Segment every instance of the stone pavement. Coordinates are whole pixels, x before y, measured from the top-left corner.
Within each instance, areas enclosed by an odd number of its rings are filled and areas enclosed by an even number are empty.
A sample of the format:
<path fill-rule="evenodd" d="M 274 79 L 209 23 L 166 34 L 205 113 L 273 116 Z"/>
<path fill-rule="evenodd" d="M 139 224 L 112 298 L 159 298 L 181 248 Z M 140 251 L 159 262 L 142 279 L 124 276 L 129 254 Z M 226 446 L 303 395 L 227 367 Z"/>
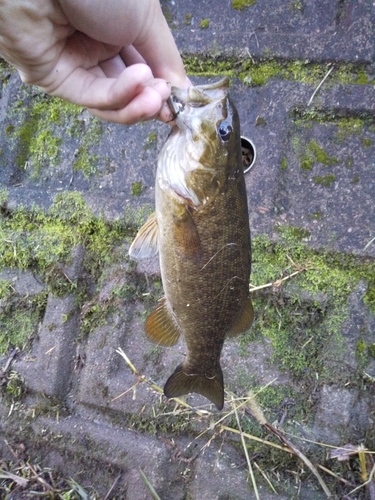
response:
<path fill-rule="evenodd" d="M 206 429 L 232 409 L 229 399 L 221 415 L 211 409 L 205 416 L 167 402 L 141 376 L 162 387 L 184 352 L 183 342 L 168 350 L 153 346 L 143 337 L 143 320 L 162 294 L 155 261 L 134 266 L 125 256 L 133 233 L 152 209 L 157 155 L 168 134 L 168 127 L 154 122 L 125 127 L 98 121 L 85 112 L 44 97 L 35 89 L 22 85 L 16 73 L 4 65 L 0 67 L 0 190 L 3 255 L 0 274 L 0 322 L 0 368 L 4 366 L 16 342 L 9 340 L 8 349 L 1 350 L 13 330 L 8 315 L 14 315 L 15 329 L 28 326 L 28 340 L 1 381 L 0 431 L 13 446 L 24 442 L 31 462 L 56 469 L 64 478 L 73 477 L 85 487 L 93 487 L 102 499 L 120 473 L 111 498 L 138 500 L 152 498 L 138 472 L 142 468 L 162 499 L 249 500 L 256 498 L 249 477 L 245 456 L 236 433 L 219 428 L 214 435 Z M 231 94 L 240 114 L 242 135 L 251 139 L 257 148 L 256 164 L 246 177 L 250 224 L 255 244 L 252 283 L 262 285 L 298 270 L 298 258 L 311 259 L 310 290 L 297 280 L 255 295 L 256 320 L 249 336 L 228 342 L 222 355 L 226 386 L 238 395 L 270 385 L 258 398 L 268 418 L 296 436 L 295 442 L 308 456 L 343 475 L 353 485 L 361 484 L 358 462 L 338 467 L 314 441 L 340 447 L 349 443 L 375 450 L 375 316 L 375 240 L 375 127 L 374 4 L 367 0 L 275 0 L 256 0 L 239 10 L 232 7 L 246 2 L 208 0 L 162 1 L 163 9 L 194 82 L 212 81 L 227 73 L 233 78 Z M 269 478 L 278 493 L 273 492 L 258 469 L 256 475 L 261 499 L 326 498 L 315 477 L 300 463 L 284 451 L 274 456 L 267 446 L 248 441 L 250 458 Z M 58 198 L 80 192 L 88 213 L 84 236 L 77 243 L 65 212 L 49 217 Z M 91 244 L 98 220 L 120 225 L 123 238 L 114 242 L 108 255 L 93 261 Z M 271 276 L 256 248 L 264 241 L 263 252 L 277 253 L 278 244 L 296 265 L 281 276 L 275 260 Z M 70 260 L 57 251 L 63 236 L 50 236 L 63 222 L 72 234 Z M 242 428 L 263 439 L 266 433 L 241 409 Z M 272 331 L 292 330 L 294 344 L 285 352 Z M 354 488 L 324 476 L 338 499 Z M 331 283 L 310 291 L 329 267 Z M 136 376 L 116 350 L 121 347 L 139 372 Z M 210 408 L 196 396 L 186 399 L 193 407 Z M 19 373 L 21 399 L 10 390 Z M 31 215 L 39 207 L 47 218 L 39 217 L 40 229 Z M 228 428 L 237 428 L 233 413 L 223 422 Z M 53 246 L 40 256 L 38 249 L 47 239 Z M 9 451 L 1 438 L 0 455 L 9 460 Z M 22 212 L 25 222 L 22 232 L 15 225 Z M 365 486 L 352 498 L 368 498 Z M 30 316 L 29 324 L 20 320 L 17 314 Z M 26 240 L 29 261 L 22 260 Z M 278 318 L 276 327 L 271 327 L 271 314 Z M 282 326 L 289 314 L 294 322 Z M 299 358 L 306 351 L 311 358 Z"/>

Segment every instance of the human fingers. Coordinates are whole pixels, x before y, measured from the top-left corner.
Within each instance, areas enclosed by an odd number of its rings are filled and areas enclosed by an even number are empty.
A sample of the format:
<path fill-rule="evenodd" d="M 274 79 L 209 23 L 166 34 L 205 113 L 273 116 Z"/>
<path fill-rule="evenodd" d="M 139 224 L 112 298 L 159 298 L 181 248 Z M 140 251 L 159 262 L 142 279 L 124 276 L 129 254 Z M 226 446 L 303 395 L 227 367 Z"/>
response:
<path fill-rule="evenodd" d="M 175 86 L 183 88 L 192 85 L 186 75 L 185 69 L 175 41 L 161 9 L 159 2 L 151 2 L 148 15 L 141 27 L 141 30 L 133 43 L 134 48 L 144 59 L 151 69 L 153 74 L 156 78 L 163 78 L 170 82 Z"/>
<path fill-rule="evenodd" d="M 150 67 L 154 76 L 169 81 L 175 86 L 184 87 L 189 86 L 190 82 L 186 78 L 185 70 L 179 53 L 173 37 L 162 12 L 159 0 L 112 0 L 110 9 L 102 0 L 58 0 L 72 26 L 94 39 L 104 43 L 124 47 L 128 52 L 124 58 L 125 64 L 128 65 L 145 61 Z M 139 57 L 143 57 L 143 61 L 139 61 Z M 137 57 L 133 62 L 132 57 Z"/>
<path fill-rule="evenodd" d="M 101 109 L 89 108 L 89 111 L 96 116 L 105 120 L 117 123 L 128 125 L 158 117 L 163 108 L 164 100 L 156 84 L 152 86 L 145 86 L 142 91 L 135 96 L 128 104 L 121 108 L 115 109 Z M 168 121 L 172 116 L 168 117 L 168 111 L 164 111 L 162 115 L 165 119 L 162 121 Z"/>
<path fill-rule="evenodd" d="M 98 65 L 106 77 L 111 78 L 117 78 L 122 72 L 126 67 L 125 63 L 119 54 L 116 56 L 101 62 L 100 61 Z"/>
<path fill-rule="evenodd" d="M 138 64 L 125 68 L 117 78 L 107 78 L 102 71 L 98 71 L 98 67 L 87 70 L 81 67 L 74 68 L 70 74 L 63 80 L 59 84 L 51 94 L 59 96 L 86 107 L 102 109 L 117 109 L 126 105 L 139 93 L 147 86 L 153 86 L 160 94 L 162 98 L 166 99 L 170 93 L 170 85 L 163 80 L 159 79 L 155 80 L 149 67 L 143 64 Z"/>

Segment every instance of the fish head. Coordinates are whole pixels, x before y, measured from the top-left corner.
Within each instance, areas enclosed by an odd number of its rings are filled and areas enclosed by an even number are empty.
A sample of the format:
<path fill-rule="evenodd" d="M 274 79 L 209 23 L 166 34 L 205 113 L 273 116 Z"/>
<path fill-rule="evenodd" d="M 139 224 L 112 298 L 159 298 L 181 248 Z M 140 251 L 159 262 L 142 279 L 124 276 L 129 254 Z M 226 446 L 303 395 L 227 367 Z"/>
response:
<path fill-rule="evenodd" d="M 171 104 L 175 113 L 175 124 L 167 141 L 159 156 L 158 171 L 159 182 L 162 189 L 169 192 L 186 204 L 198 208 L 212 201 L 221 190 L 229 175 L 233 175 L 235 170 L 241 167 L 241 159 L 239 121 L 237 112 L 228 94 L 229 80 L 226 78 L 215 84 L 198 86 L 182 89 L 172 88 Z"/>

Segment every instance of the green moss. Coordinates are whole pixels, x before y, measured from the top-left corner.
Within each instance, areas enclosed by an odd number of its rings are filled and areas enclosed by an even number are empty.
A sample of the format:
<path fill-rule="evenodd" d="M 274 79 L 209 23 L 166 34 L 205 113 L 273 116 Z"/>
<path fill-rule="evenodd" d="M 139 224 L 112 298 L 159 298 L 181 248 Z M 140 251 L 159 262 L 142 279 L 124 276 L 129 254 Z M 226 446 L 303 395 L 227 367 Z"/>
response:
<path fill-rule="evenodd" d="M 185 16 L 184 23 L 186 26 L 190 26 L 191 25 L 192 17 L 193 17 L 192 14 L 188 13 Z"/>
<path fill-rule="evenodd" d="M 280 166 L 281 170 L 286 170 L 288 167 L 288 163 L 287 158 L 283 157 L 281 160 L 281 162 Z"/>
<path fill-rule="evenodd" d="M 22 269 L 33 267 L 46 278 L 51 272 L 51 279 L 56 277 L 53 273 L 58 271 L 61 264 L 70 262 L 72 249 L 82 243 L 87 249 L 86 259 L 89 259 L 92 272 L 107 259 L 110 259 L 111 248 L 115 245 L 120 243 L 129 230 L 134 233 L 134 227 L 131 220 L 124 220 L 110 223 L 100 218 L 96 218 L 86 206 L 81 195 L 75 192 L 68 192 L 57 195 L 52 206 L 46 214 L 39 209 L 27 210 L 21 208 L 11 213 L 1 219 L 1 233 L 3 237 L 0 241 L 0 265 L 7 267 L 16 267 Z"/>
<path fill-rule="evenodd" d="M 352 118 L 343 117 L 338 122 L 338 131 L 336 135 L 337 142 L 343 142 L 348 136 L 353 135 L 357 135 L 361 134 L 365 125 L 367 120 L 360 118 Z"/>
<path fill-rule="evenodd" d="M 345 167 L 348 168 L 352 168 L 353 166 L 353 157 L 349 156 L 348 156 L 345 161 Z"/>
<path fill-rule="evenodd" d="M 209 23 L 210 24 L 208 19 L 204 19 L 200 21 L 199 27 L 202 29 L 207 29 L 209 27 Z"/>
<path fill-rule="evenodd" d="M 131 193 L 132 191 L 132 196 L 138 196 L 143 192 L 145 188 L 140 181 L 139 181 L 132 183 Z"/>
<path fill-rule="evenodd" d="M 12 124 L 5 126 L 5 131 L 6 135 L 9 135 L 13 133 L 14 131 L 14 125 Z"/>
<path fill-rule="evenodd" d="M 360 180 L 360 178 L 358 174 L 354 175 L 354 176 L 351 182 L 353 183 L 351 184 L 358 184 Z"/>
<path fill-rule="evenodd" d="M 0 218 L 0 268 L 9 267 L 25 270 L 30 269 L 46 284 L 46 291 L 35 297 L 18 297 L 9 281 L 0 281 L 0 298 L 1 302 L 0 323 L 0 352 L 4 352 L 12 346 L 25 347 L 35 332 L 42 318 L 46 305 L 47 292 L 60 295 L 74 292 L 83 308 L 81 330 L 83 335 L 106 322 L 108 314 L 118 302 L 138 298 L 144 299 L 144 293 L 149 290 L 149 284 L 128 282 L 119 290 L 114 290 L 106 301 L 98 301 L 86 287 L 85 281 L 81 282 L 72 281 L 64 272 L 64 268 L 71 263 L 73 249 L 80 245 L 85 247 L 84 266 L 91 283 L 99 280 L 105 266 L 112 265 L 119 259 L 123 262 L 128 259 L 123 250 L 115 251 L 127 238 L 134 236 L 138 225 L 142 224 L 151 211 L 151 207 L 144 207 L 140 210 L 129 209 L 120 220 L 109 222 L 93 215 L 86 205 L 81 195 L 75 192 L 67 192 L 57 195 L 51 208 L 45 212 L 37 208 L 26 210 L 22 208 L 12 212 L 4 212 Z M 104 276 L 108 281 L 108 272 Z"/>
<path fill-rule="evenodd" d="M 366 138 L 362 138 L 361 142 L 363 146 L 367 148 L 372 146 L 374 142 L 372 139 Z"/>
<path fill-rule="evenodd" d="M 73 170 L 82 172 L 85 178 L 88 178 L 97 173 L 98 155 L 90 154 L 85 146 L 80 146 L 77 152 L 76 157 L 73 163 Z"/>
<path fill-rule="evenodd" d="M 374 313 L 375 311 L 375 280 L 372 278 L 369 283 L 368 286 L 366 293 L 364 297 L 364 302 Z"/>
<path fill-rule="evenodd" d="M 367 346 L 364 340 L 362 339 L 360 339 L 357 343 L 357 350 L 356 348 L 357 354 L 362 357 L 367 350 Z"/>
<path fill-rule="evenodd" d="M 157 143 L 157 133 L 155 132 L 150 132 L 146 140 L 144 146 L 143 144 L 143 148 L 146 152 L 146 150 L 150 150 L 151 148 L 155 148 Z"/>
<path fill-rule="evenodd" d="M 28 93 L 32 92 L 28 88 L 25 92 L 25 100 L 17 102 L 11 109 L 8 116 L 11 122 L 7 127 L 8 132 L 12 140 L 11 147 L 16 150 L 16 162 L 19 168 L 24 168 L 29 172 L 31 177 L 37 179 L 40 175 L 43 168 L 59 166 L 60 162 L 60 152 L 63 141 L 73 138 L 77 141 L 81 139 L 77 149 L 76 157 L 73 163 L 75 170 L 82 170 L 86 178 L 96 171 L 97 157 L 90 153 L 91 148 L 99 143 L 102 132 L 101 121 L 94 117 L 84 120 L 79 117 L 84 109 L 57 98 L 51 98 L 36 90 L 29 101 Z"/>
<path fill-rule="evenodd" d="M 0 188 L 0 207 L 4 207 L 6 204 L 8 200 L 8 195 L 9 197 L 8 190 L 5 188 Z"/>
<path fill-rule="evenodd" d="M 295 0 L 290 3 L 290 9 L 299 12 L 303 10 L 303 5 L 301 0 Z"/>
<path fill-rule="evenodd" d="M 277 231 L 285 238 L 301 241 L 305 239 L 310 237 L 310 232 L 304 228 L 302 228 L 294 226 L 287 226 L 289 227 L 282 226 L 278 226 Z"/>
<path fill-rule="evenodd" d="M 237 10 L 241 10 L 249 6 L 255 5 L 256 4 L 256 0 L 232 0 L 232 8 Z"/>
<path fill-rule="evenodd" d="M 375 359 L 375 343 L 371 343 L 373 344 L 368 345 L 368 352 L 371 357 Z"/>
<path fill-rule="evenodd" d="M 340 162 L 339 161 L 338 159 L 334 157 L 329 157 L 327 153 L 318 144 L 313 138 L 309 143 L 308 145 L 308 149 L 313 153 L 317 161 L 322 164 L 326 166 L 334 165 Z"/>
<path fill-rule="evenodd" d="M 264 63 L 257 63 L 249 65 L 240 75 L 240 77 L 244 83 L 250 86 L 259 86 L 264 84 L 271 78 L 276 76 L 280 76 L 282 71 L 282 67 L 280 63 L 273 61 L 269 61 Z"/>
<path fill-rule="evenodd" d="M 364 69 L 362 67 L 358 72 L 357 77 L 354 83 L 357 84 L 364 85 L 369 83 L 369 80 L 367 75 Z"/>
<path fill-rule="evenodd" d="M 29 297 L 21 297 L 17 295 L 11 285 L 7 282 L 2 285 L 1 311 L 0 314 L 0 354 L 4 354 L 11 348 L 17 347 L 22 350 L 28 346 L 31 339 L 37 331 L 39 324 L 43 317 L 45 311 L 47 300 L 47 294 L 44 292 L 35 296 Z M 8 291 L 3 287 L 9 286 Z"/>
<path fill-rule="evenodd" d="M 262 127 L 266 126 L 267 124 L 267 122 L 264 117 L 260 116 L 257 116 L 255 123 L 255 126 Z"/>
<path fill-rule="evenodd" d="M 335 175 L 331 174 L 327 174 L 329 175 L 321 176 L 314 176 L 313 179 L 315 183 L 315 184 L 320 185 L 324 187 L 328 187 L 332 185 L 334 182 L 336 178 Z"/>
<path fill-rule="evenodd" d="M 65 102 L 57 98 L 51 98 L 38 94 L 33 99 L 29 105 L 26 105 L 22 102 L 18 102 L 11 111 L 11 115 L 20 125 L 11 124 L 14 128 L 13 134 L 18 143 L 16 160 L 18 167 L 23 168 L 26 166 L 31 169 L 31 173 L 32 177 L 38 177 L 42 167 L 47 165 L 56 166 L 60 158 L 60 146 L 62 142 L 61 136 L 55 134 L 53 125 L 61 125 L 65 122 L 66 116 L 73 117 L 81 112 L 81 108 Z"/>
<path fill-rule="evenodd" d="M 11 371 L 5 380 L 5 386 L 3 390 L 6 399 L 8 403 L 14 403 L 20 400 L 26 392 L 26 388 L 25 381 L 19 373 L 15 371 Z"/>
<path fill-rule="evenodd" d="M 298 227 L 279 226 L 279 242 L 273 242 L 263 236 L 255 237 L 253 241 L 253 258 L 251 282 L 254 287 L 267 283 L 273 282 L 296 270 L 290 267 L 291 260 L 303 271 L 291 281 L 281 286 L 252 292 L 252 297 L 257 318 L 251 330 L 240 338 L 244 356 L 249 341 L 254 342 L 258 338 L 267 337 L 273 346 L 273 361 L 286 369 L 297 378 L 300 386 L 307 384 L 316 384 L 317 378 L 320 382 L 329 381 L 338 383 L 347 376 L 342 370 L 341 360 L 344 355 L 344 343 L 341 331 L 343 323 L 348 317 L 347 301 L 349 296 L 363 279 L 368 282 L 368 287 L 363 301 L 375 312 L 375 284 L 372 277 L 375 271 L 375 263 L 371 262 L 365 263 L 359 258 L 349 255 L 337 253 L 321 253 L 309 248 L 302 240 L 309 234 L 300 231 Z"/>
<path fill-rule="evenodd" d="M 326 74 L 328 68 L 327 64 L 311 62 L 306 60 L 284 61 L 277 60 L 265 49 L 261 59 L 247 58 L 225 57 L 214 52 L 208 54 L 203 58 L 201 54 L 191 55 L 182 55 L 187 72 L 191 75 L 202 76 L 224 75 L 233 76 L 241 79 L 244 83 L 250 86 L 264 85 L 270 78 L 277 77 L 281 79 L 302 82 L 316 87 Z M 355 84 L 358 79 L 358 75 L 365 69 L 361 66 L 341 63 L 335 65 L 335 69 L 325 83 L 325 87 L 338 83 L 345 84 Z M 299 111 L 305 115 L 322 115 L 321 111 L 311 108 Z M 245 8 L 244 2 L 238 1 L 238 8 Z"/>
<path fill-rule="evenodd" d="M 301 165 L 300 165 L 302 170 L 312 170 L 314 162 L 314 160 L 311 156 L 307 155 L 304 155 L 301 160 Z"/>
<path fill-rule="evenodd" d="M 321 220 L 323 217 L 323 213 L 319 210 L 309 215 L 309 217 L 313 220 Z"/>

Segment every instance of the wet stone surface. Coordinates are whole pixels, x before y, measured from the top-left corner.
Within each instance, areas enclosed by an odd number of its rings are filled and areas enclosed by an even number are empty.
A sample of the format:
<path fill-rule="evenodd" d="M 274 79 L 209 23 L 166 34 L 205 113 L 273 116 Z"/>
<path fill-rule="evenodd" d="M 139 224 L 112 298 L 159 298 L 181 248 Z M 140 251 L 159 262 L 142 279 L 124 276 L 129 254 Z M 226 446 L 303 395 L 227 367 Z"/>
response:
<path fill-rule="evenodd" d="M 162 295 L 157 259 L 136 264 L 128 260 L 127 251 L 136 231 L 153 210 L 157 155 L 168 134 L 168 126 L 153 122 L 127 127 L 105 123 L 91 117 L 88 112 L 47 97 L 34 88 L 24 86 L 15 72 L 0 61 L 0 422 L 0 465 L 14 461 L 14 451 L 31 462 L 54 470 L 63 478 L 71 477 L 103 499 L 114 484 L 110 499 L 144 500 L 152 498 L 140 474 L 142 469 L 162 500 L 251 500 L 256 498 L 239 432 L 241 427 L 261 500 L 291 499 L 316 500 L 327 497 L 314 474 L 297 457 L 268 443 L 281 444 L 251 416 L 248 404 L 235 408 L 252 392 L 269 423 L 282 430 L 313 463 L 330 469 L 337 477 L 321 474 L 335 498 L 370 498 L 364 486 L 352 497 L 348 493 L 363 482 L 357 453 L 342 463 L 329 457 L 329 446 L 360 445 L 375 451 L 375 241 L 375 188 L 374 9 L 370 1 L 282 1 L 228 2 L 220 6 L 213 0 L 199 2 L 174 0 L 161 3 L 194 83 L 209 83 L 228 73 L 232 78 L 231 95 L 241 118 L 241 134 L 255 143 L 257 159 L 246 180 L 253 248 L 252 291 L 256 319 L 250 332 L 226 342 L 221 358 L 227 392 L 224 409 L 219 414 L 204 398 L 189 394 L 184 404 L 166 400 L 159 390 L 186 354 L 183 340 L 167 350 L 149 343 L 144 334 L 144 321 Z M 122 348 L 134 369 L 117 350 Z M 334 65 L 318 92 L 314 92 Z"/>

